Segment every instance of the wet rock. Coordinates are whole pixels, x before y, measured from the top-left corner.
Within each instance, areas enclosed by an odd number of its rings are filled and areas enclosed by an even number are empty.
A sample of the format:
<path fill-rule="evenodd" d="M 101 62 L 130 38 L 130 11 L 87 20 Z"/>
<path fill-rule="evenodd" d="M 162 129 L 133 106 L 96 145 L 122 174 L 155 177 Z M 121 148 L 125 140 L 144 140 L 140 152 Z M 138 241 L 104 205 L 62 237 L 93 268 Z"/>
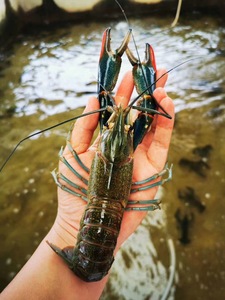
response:
<path fill-rule="evenodd" d="M 206 208 L 204 204 L 201 202 L 200 197 L 196 195 L 195 191 L 192 187 L 188 187 L 188 186 L 183 189 L 178 190 L 178 196 L 180 200 L 184 201 L 190 205 L 198 209 L 198 210 L 201 214 L 205 209 Z"/>
<path fill-rule="evenodd" d="M 194 148 L 192 152 L 194 153 L 192 154 L 195 154 L 203 158 L 208 158 L 210 155 L 213 149 L 213 147 L 209 144 L 207 145 L 206 145 L 202 147 L 198 147 Z"/>
<path fill-rule="evenodd" d="M 17 107 L 15 106 L 17 105 L 11 105 L 13 106 L 9 106 L 4 109 L 4 111 L 0 111 L 0 119 L 13 117 L 15 115 Z"/>
<path fill-rule="evenodd" d="M 190 227 L 194 219 L 194 217 L 193 213 L 187 212 L 186 212 L 183 214 L 182 214 L 180 209 L 178 208 L 175 214 L 175 218 L 177 222 L 178 228 L 180 232 L 180 236 L 179 241 L 183 244 L 189 244 L 191 240 L 190 239 L 189 235 L 190 229 Z"/>
<path fill-rule="evenodd" d="M 207 91 L 205 95 L 209 97 L 220 95 L 223 93 L 224 93 L 224 89 L 220 86 L 213 86 L 210 88 L 211 89 Z"/>
<path fill-rule="evenodd" d="M 212 118 L 216 118 L 224 114 L 224 107 L 220 106 L 218 107 L 212 108 L 207 114 L 208 116 Z"/>
<path fill-rule="evenodd" d="M 210 47 L 208 49 L 210 53 L 214 53 L 218 56 L 220 56 L 225 57 L 225 49 L 222 47 L 218 47 L 214 48 Z"/>
<path fill-rule="evenodd" d="M 195 161 L 184 158 L 182 158 L 181 160 L 180 158 L 179 164 L 180 166 L 188 169 L 195 172 L 196 173 L 200 176 L 202 177 L 206 177 L 206 171 L 211 168 L 210 167 L 207 162 L 206 162 L 202 160 Z"/>

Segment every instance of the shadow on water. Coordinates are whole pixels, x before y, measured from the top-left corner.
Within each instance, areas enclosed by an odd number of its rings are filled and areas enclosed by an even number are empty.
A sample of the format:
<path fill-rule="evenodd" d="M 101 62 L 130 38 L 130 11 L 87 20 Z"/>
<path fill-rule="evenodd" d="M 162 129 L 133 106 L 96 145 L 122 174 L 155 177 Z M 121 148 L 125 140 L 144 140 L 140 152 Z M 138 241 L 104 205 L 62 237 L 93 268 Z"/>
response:
<path fill-rule="evenodd" d="M 166 241 L 170 236 L 175 243 L 177 260 L 175 281 L 171 290 L 171 299 L 220 299 L 224 295 L 225 267 L 224 249 L 225 211 L 223 196 L 225 192 L 224 156 L 225 150 L 224 130 L 225 122 L 225 84 L 224 79 L 225 57 L 225 31 L 215 20 L 210 18 L 183 22 L 172 30 L 170 26 L 171 20 L 147 18 L 141 20 L 131 20 L 141 57 L 143 57 L 145 42 L 150 42 L 155 50 L 158 67 L 170 68 L 192 57 L 196 58 L 170 73 L 167 89 L 169 95 L 174 99 L 177 115 L 169 158 L 174 165 L 173 181 L 164 187 L 162 211 L 150 213 L 138 230 L 125 244 L 119 253 L 113 267 L 111 278 L 101 299 L 160 299 L 168 279 L 169 261 L 169 254 Z M 34 34 L 21 35 L 1 60 L 0 75 L 0 127 L 1 145 L 0 154 L 1 163 L 18 141 L 31 133 L 81 113 L 82 110 L 76 108 L 86 105 L 89 95 L 96 95 L 97 67 L 103 29 L 112 26 L 112 42 L 114 48 L 119 44 L 127 30 L 125 22 L 110 22 L 103 24 L 91 23 L 83 25 L 73 25 L 51 31 L 43 30 Z M 56 188 L 49 173 L 58 164 L 57 152 L 65 142 L 66 133 L 71 125 L 65 125 L 22 144 L 0 176 L 1 180 L 0 205 L 0 238 L 4 243 L 0 250 L 1 268 L 0 274 L 1 290 L 12 279 L 32 253 L 52 225 L 56 214 L 57 206 Z M 122 73 L 131 66 L 124 57 Z"/>

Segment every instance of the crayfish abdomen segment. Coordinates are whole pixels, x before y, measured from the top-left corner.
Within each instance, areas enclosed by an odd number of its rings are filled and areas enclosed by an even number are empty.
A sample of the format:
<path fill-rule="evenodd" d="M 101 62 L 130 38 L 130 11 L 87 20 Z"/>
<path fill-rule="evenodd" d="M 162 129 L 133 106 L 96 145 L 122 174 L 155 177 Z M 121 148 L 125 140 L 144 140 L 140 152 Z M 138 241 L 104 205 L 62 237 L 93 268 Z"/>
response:
<path fill-rule="evenodd" d="M 89 282 L 101 280 L 108 272 L 114 260 L 113 253 L 115 248 L 124 210 L 120 202 L 114 202 L 113 200 L 97 199 L 93 198 L 88 204 L 82 219 L 81 222 L 81 226 L 76 246 L 74 250 L 73 268 L 73 272 L 82 279 Z M 96 206 L 95 202 L 99 203 Z"/>

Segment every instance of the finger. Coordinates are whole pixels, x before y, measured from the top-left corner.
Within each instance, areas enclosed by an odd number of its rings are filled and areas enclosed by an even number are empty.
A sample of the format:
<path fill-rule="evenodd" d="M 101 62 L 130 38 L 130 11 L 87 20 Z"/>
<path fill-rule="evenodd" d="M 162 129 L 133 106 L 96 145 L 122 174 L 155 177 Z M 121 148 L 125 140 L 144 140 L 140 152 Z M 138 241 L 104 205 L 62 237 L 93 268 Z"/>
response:
<path fill-rule="evenodd" d="M 74 150 L 79 154 L 85 152 L 88 148 L 90 144 L 95 130 L 98 124 L 99 114 L 100 113 L 96 113 L 88 116 L 79 118 L 76 122 L 73 129 L 71 136 L 71 143 Z M 93 111 L 99 109 L 99 103 L 96 97 L 91 97 L 83 113 L 85 113 Z"/>
<path fill-rule="evenodd" d="M 147 155 L 152 164 L 157 170 L 161 170 L 165 164 L 167 159 L 167 155 L 169 147 L 173 129 L 174 123 L 174 105 L 172 99 L 168 97 L 163 89 L 159 88 L 159 89 L 155 90 L 154 95 L 156 98 L 170 115 L 171 115 L 172 119 L 168 119 L 162 116 L 157 116 L 157 121 L 155 125 L 155 130 L 154 135 L 152 139 L 151 145 L 148 150 Z"/>
<path fill-rule="evenodd" d="M 132 73 L 131 71 L 130 71 L 126 73 L 121 82 L 116 93 L 115 97 L 115 101 L 117 105 L 120 103 L 121 103 L 125 108 L 128 104 L 133 91 L 134 85 Z"/>
<path fill-rule="evenodd" d="M 157 124 L 158 115 L 156 115 L 155 114 L 154 119 L 151 125 L 150 130 L 145 136 L 141 145 L 141 147 L 144 147 L 146 151 L 148 150 L 151 144 L 152 140 L 154 136 L 155 131 Z M 161 103 L 164 98 L 168 96 L 163 88 L 158 88 L 154 91 L 154 95 L 157 101 L 160 105 L 162 105 Z"/>
<path fill-rule="evenodd" d="M 165 112 L 163 111 L 164 114 L 166 111 L 168 115 L 170 115 L 167 111 L 165 107 L 163 106 L 164 104 L 162 102 L 164 98 L 168 97 L 168 96 L 164 88 L 157 88 L 154 92 L 153 94 L 155 98 L 160 105 L 165 111 Z M 154 118 L 151 128 L 151 132 L 154 133 L 157 125 L 158 119 L 158 117 L 161 115 L 155 115 Z M 167 118 L 163 116 L 163 119 L 170 119 L 168 118 Z M 159 111 L 162 111 L 160 108 Z M 170 116 L 171 118 L 173 117 L 171 116 Z"/>
<path fill-rule="evenodd" d="M 164 87 L 168 78 L 168 74 L 166 69 L 160 69 L 158 70 L 157 70 L 156 74 L 156 78 L 159 79 L 156 84 L 156 87 Z"/>
<path fill-rule="evenodd" d="M 168 113 L 171 117 L 172 119 L 167 118 L 163 116 L 158 115 L 156 127 L 160 126 L 165 127 L 172 127 L 173 129 L 174 117 L 174 105 L 172 99 L 168 97 L 167 93 L 166 93 L 164 88 L 157 88 L 154 92 L 154 96 L 160 104 Z"/>

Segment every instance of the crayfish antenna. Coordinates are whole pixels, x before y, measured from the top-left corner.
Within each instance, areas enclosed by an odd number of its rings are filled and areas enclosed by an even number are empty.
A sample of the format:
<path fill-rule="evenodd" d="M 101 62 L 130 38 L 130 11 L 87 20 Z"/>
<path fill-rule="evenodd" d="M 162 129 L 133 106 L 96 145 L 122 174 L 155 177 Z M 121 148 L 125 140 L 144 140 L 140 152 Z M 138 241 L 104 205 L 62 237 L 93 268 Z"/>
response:
<path fill-rule="evenodd" d="M 31 134 L 19 141 L 10 153 L 8 157 L 6 158 L 4 162 L 0 167 L 0 172 L 2 171 L 8 162 L 16 151 L 19 146 L 25 141 L 35 136 L 57 127 L 65 124 L 75 120 L 79 118 L 87 116 L 93 114 L 105 111 L 107 108 L 106 107 L 86 113 L 83 114 L 66 120 L 39 131 L 37 131 Z"/>

